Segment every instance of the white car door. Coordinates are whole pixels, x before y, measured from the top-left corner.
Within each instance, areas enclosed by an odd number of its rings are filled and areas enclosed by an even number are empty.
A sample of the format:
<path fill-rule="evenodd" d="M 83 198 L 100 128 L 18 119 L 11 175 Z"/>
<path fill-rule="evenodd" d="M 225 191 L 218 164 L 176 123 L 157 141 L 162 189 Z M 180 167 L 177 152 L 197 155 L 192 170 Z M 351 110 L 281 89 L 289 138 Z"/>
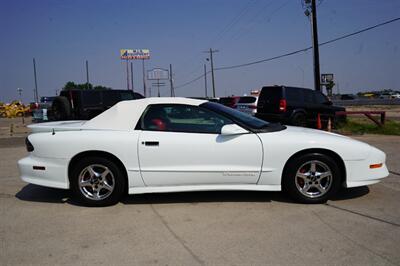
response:
<path fill-rule="evenodd" d="M 220 135 L 222 125 L 233 123 L 229 119 L 210 111 L 197 106 L 156 104 L 149 107 L 142 118 L 141 125 L 142 131 L 139 138 L 138 147 L 138 153 L 142 178 L 147 186 L 163 186 L 204 184 L 256 184 L 260 174 L 263 156 L 262 144 L 257 135 L 252 133 L 233 135 Z"/>

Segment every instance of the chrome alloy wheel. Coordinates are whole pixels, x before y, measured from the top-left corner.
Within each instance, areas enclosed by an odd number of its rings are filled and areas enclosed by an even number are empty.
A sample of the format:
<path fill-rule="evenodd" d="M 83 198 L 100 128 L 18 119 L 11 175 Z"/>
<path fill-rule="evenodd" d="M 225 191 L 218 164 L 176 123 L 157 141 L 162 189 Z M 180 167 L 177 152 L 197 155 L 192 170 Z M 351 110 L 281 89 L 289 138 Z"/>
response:
<path fill-rule="evenodd" d="M 312 160 L 314 161 L 309 161 L 300 166 L 296 174 L 295 181 L 296 187 L 300 193 L 309 198 L 313 198 L 320 197 L 324 195 L 328 192 L 332 185 L 332 172 L 330 168 L 326 164 L 322 162 L 317 160 Z"/>
<path fill-rule="evenodd" d="M 93 200 L 102 200 L 110 196 L 114 189 L 115 185 L 115 181 L 113 173 L 105 166 L 100 164 L 93 164 L 84 168 L 80 173 L 78 179 L 79 188 L 82 194 L 87 198 Z"/>

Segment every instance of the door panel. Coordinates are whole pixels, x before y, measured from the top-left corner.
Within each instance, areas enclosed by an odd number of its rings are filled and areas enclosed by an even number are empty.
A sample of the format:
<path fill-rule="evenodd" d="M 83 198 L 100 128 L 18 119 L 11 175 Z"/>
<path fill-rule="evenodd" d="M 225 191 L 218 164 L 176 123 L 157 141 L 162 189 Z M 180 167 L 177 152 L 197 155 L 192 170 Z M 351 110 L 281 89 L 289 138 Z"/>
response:
<path fill-rule="evenodd" d="M 257 183 L 261 169 L 263 155 L 262 144 L 258 137 L 253 133 L 231 136 L 223 136 L 219 134 L 193 133 L 188 133 L 157 131 L 142 131 L 139 138 L 138 149 L 141 173 L 143 180 L 147 186 L 184 185 L 207 184 L 253 184 Z"/>

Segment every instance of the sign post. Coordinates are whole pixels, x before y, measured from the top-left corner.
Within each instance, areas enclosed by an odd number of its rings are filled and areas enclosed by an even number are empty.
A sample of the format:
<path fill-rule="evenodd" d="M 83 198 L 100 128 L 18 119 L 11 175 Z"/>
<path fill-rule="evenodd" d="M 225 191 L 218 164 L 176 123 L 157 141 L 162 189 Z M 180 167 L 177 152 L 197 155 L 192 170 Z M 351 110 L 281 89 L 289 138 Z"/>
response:
<path fill-rule="evenodd" d="M 160 97 L 160 88 L 161 86 L 165 86 L 165 84 L 164 82 L 160 82 L 160 80 L 166 80 L 170 79 L 170 75 L 168 70 L 166 69 L 159 68 L 155 68 L 153 69 L 148 71 L 147 74 L 147 79 L 150 80 L 155 80 L 157 81 L 152 84 L 155 85 L 156 85 L 158 89 L 158 97 Z"/>
<path fill-rule="evenodd" d="M 121 60 L 126 60 L 127 66 L 127 89 L 129 90 L 129 69 L 128 61 L 131 60 L 142 60 L 143 78 L 143 90 L 145 98 L 146 96 L 146 88 L 145 75 L 145 71 L 144 60 L 146 60 L 150 59 L 150 53 L 149 49 L 120 49 L 120 56 Z M 131 64 L 131 75 L 132 91 L 133 89 L 133 64 Z"/>
<path fill-rule="evenodd" d="M 332 97 L 332 90 L 335 84 L 334 81 L 334 74 L 328 73 L 330 74 L 321 74 L 321 85 L 325 87 L 327 92 L 327 95 L 330 97 Z"/>

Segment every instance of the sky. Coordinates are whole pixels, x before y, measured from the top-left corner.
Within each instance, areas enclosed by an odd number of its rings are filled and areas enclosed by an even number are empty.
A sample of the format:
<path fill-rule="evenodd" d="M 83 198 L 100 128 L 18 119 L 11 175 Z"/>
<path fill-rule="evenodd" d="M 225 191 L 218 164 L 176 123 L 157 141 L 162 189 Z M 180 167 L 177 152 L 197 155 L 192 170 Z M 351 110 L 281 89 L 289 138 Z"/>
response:
<path fill-rule="evenodd" d="M 119 89 L 126 89 L 126 63 L 120 59 L 119 50 L 124 48 L 137 49 L 150 49 L 151 59 L 145 61 L 146 70 L 158 67 L 167 68 L 172 64 L 176 96 L 205 96 L 204 78 L 185 86 L 179 86 L 203 74 L 204 63 L 210 71 L 206 50 L 211 48 L 220 50 L 214 54 L 214 64 L 216 68 L 260 60 L 311 46 L 311 27 L 300 0 L 79 0 L 0 0 L 0 101 L 8 102 L 18 98 L 17 88 L 22 88 L 22 98 L 25 103 L 33 101 L 34 78 L 32 59 L 36 58 L 39 96 L 56 95 L 67 81 L 86 83 L 85 60 L 89 62 L 90 83 Z M 400 89 L 400 20 L 393 23 L 320 48 L 321 73 L 334 73 L 336 85 L 334 92 L 347 93 L 383 89 Z M 266 85 L 280 84 L 313 88 L 313 63 L 312 52 L 308 51 L 281 59 L 236 69 L 215 71 L 216 96 L 247 94 Z M 400 16 L 400 0 L 319 0 L 317 9 L 319 41 L 322 42 Z M 141 61 L 134 61 L 134 90 L 143 93 Z M 169 96 L 169 86 L 161 87 L 161 96 Z M 153 97 L 158 93 L 150 80 L 146 85 L 151 88 Z M 208 75 L 208 96 L 212 93 L 211 76 Z"/>

